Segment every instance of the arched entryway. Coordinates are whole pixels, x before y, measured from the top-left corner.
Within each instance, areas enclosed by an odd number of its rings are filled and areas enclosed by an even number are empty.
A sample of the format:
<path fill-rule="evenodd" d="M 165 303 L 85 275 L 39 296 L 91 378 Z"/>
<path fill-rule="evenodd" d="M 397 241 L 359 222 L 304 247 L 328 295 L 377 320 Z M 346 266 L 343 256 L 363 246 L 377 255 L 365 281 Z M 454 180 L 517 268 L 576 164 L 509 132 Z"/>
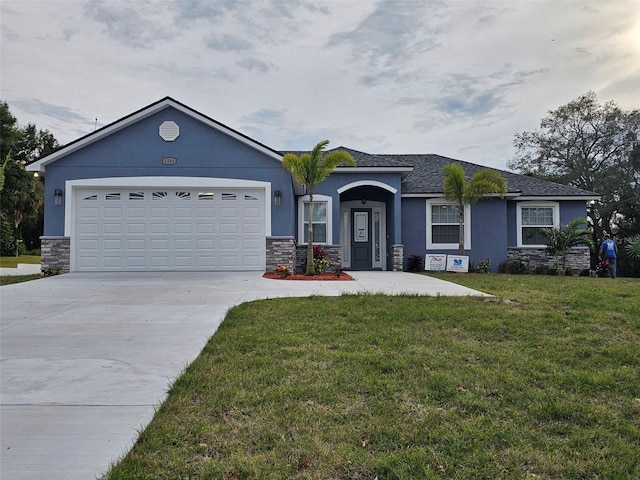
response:
<path fill-rule="evenodd" d="M 372 181 L 361 181 L 346 185 L 337 191 L 340 195 L 340 242 L 342 246 L 342 259 L 343 267 L 352 270 L 387 270 L 389 254 L 387 237 L 388 225 L 388 208 L 391 204 L 396 191 L 393 187 L 380 182 Z"/>

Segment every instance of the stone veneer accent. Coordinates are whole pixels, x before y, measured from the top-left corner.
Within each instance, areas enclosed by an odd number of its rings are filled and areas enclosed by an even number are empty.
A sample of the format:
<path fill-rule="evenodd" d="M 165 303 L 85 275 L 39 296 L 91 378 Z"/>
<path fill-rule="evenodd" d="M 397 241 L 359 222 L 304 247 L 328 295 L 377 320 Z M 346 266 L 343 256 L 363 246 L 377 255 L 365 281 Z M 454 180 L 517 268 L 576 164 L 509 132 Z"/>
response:
<path fill-rule="evenodd" d="M 41 244 L 41 268 L 43 272 L 50 269 L 59 269 L 59 273 L 68 273 L 70 270 L 70 238 L 62 236 L 40 236 Z"/>
<path fill-rule="evenodd" d="M 404 246 L 401 244 L 395 244 L 391 246 L 392 254 L 392 271 L 404 271 Z"/>
<path fill-rule="evenodd" d="M 330 263 L 327 269 L 328 273 L 334 271 L 337 265 L 342 265 L 341 254 L 342 250 L 341 245 L 326 245 L 320 245 Z M 307 245 L 299 245 L 297 248 L 297 256 L 295 273 L 304 273 L 306 270 Z"/>
<path fill-rule="evenodd" d="M 537 267 L 544 266 L 551 268 L 556 268 L 556 258 L 547 254 L 545 248 L 533 248 L 507 247 L 507 260 L 510 260 L 519 258 L 526 263 L 530 272 L 534 272 Z M 590 250 L 585 247 L 577 247 L 569 250 L 566 261 L 566 269 L 571 270 L 573 274 L 578 274 L 582 270 L 590 268 Z M 561 268 L 561 258 L 560 256 L 558 267 Z"/>
<path fill-rule="evenodd" d="M 286 265 L 292 273 L 294 272 L 296 267 L 296 243 L 294 237 L 285 236 L 275 237 L 266 237 L 266 272 L 274 272 L 277 265 Z"/>

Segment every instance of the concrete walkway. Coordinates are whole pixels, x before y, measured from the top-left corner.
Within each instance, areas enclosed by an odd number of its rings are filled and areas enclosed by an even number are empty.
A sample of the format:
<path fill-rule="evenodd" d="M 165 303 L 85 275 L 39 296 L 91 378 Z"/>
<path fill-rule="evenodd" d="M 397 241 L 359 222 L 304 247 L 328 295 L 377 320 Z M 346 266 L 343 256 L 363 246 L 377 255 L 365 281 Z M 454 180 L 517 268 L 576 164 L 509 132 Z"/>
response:
<path fill-rule="evenodd" d="M 160 402 L 165 398 L 168 386 L 199 353 L 232 306 L 255 299 L 316 295 L 336 296 L 345 293 L 373 293 L 435 295 L 485 295 L 479 292 L 425 276 L 398 272 L 355 272 L 353 282 L 282 281 L 264 279 L 261 272 L 182 272 L 178 273 L 153 273 L 69 274 L 0 287 L 0 479 L 86 480 L 98 478 L 133 445 L 138 431 L 148 424 Z"/>

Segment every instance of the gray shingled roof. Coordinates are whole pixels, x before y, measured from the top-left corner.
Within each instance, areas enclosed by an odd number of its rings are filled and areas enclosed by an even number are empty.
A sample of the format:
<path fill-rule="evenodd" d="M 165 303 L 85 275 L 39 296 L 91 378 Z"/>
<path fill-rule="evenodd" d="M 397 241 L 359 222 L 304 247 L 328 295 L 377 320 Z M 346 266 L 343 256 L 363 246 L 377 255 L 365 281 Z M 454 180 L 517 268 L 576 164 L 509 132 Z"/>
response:
<path fill-rule="evenodd" d="M 345 150 L 351 154 L 359 167 L 395 167 L 410 166 L 414 169 L 404 177 L 402 183 L 402 194 L 439 194 L 443 193 L 442 185 L 443 181 L 442 169 L 447 163 L 456 162 L 462 165 L 468 180 L 478 171 L 488 167 L 433 154 L 370 154 L 339 146 L 337 149 Z M 574 187 L 560 184 L 502 170 L 497 169 L 507 180 L 509 193 L 515 193 L 525 196 L 568 196 L 592 198 L 599 197 L 599 194 Z M 292 152 L 298 155 L 304 152 Z"/>

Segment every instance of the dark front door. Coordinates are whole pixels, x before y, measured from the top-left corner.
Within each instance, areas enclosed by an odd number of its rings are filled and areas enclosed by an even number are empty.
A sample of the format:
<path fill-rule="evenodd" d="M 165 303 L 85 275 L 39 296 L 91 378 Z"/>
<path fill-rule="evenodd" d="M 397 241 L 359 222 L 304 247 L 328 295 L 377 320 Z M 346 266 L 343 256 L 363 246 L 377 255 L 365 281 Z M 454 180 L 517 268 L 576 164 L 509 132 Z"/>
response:
<path fill-rule="evenodd" d="M 363 208 L 351 209 L 351 223 L 352 227 L 351 238 L 351 268 L 354 270 L 372 270 L 372 259 L 371 255 L 372 249 L 371 226 L 371 209 Z"/>

